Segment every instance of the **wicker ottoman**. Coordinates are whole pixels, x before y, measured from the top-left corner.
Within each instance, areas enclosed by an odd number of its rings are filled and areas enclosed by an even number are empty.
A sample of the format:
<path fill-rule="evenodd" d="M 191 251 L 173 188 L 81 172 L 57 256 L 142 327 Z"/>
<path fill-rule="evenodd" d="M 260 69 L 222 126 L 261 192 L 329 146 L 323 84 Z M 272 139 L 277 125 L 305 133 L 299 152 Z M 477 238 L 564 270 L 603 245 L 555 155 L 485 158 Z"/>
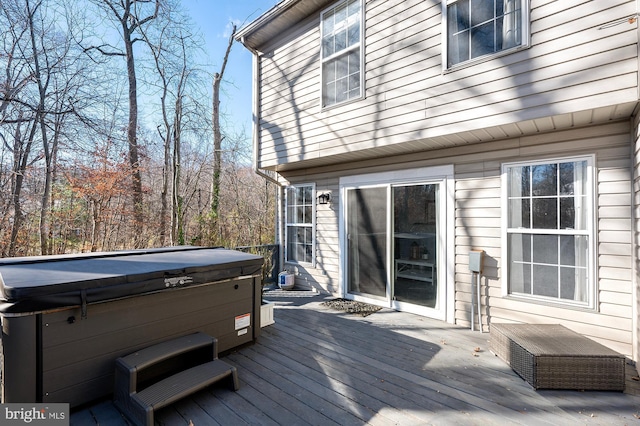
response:
<path fill-rule="evenodd" d="M 602 345 L 560 325 L 503 324 L 493 323 L 490 328 L 490 350 L 510 365 L 513 370 L 536 389 L 559 389 L 623 391 L 625 382 L 625 357 L 618 353 Z"/>

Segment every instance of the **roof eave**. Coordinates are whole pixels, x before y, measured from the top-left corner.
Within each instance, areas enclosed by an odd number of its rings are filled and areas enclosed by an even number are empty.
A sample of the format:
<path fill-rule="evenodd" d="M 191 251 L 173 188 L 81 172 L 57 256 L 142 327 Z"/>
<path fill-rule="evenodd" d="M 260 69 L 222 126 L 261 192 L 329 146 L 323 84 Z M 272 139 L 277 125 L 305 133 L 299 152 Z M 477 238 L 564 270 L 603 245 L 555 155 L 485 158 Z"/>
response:
<path fill-rule="evenodd" d="M 251 36 L 255 34 L 259 30 L 272 22 L 282 16 L 283 13 L 300 0 L 281 0 L 277 4 L 253 21 L 238 30 L 235 36 L 235 40 L 250 48 L 256 49 L 260 44 L 251 42 Z"/>
<path fill-rule="evenodd" d="M 281 0 L 280 2 L 256 19 L 239 30 L 234 38 L 253 51 L 259 51 L 261 47 L 269 43 L 309 17 L 315 14 L 337 0 Z"/>

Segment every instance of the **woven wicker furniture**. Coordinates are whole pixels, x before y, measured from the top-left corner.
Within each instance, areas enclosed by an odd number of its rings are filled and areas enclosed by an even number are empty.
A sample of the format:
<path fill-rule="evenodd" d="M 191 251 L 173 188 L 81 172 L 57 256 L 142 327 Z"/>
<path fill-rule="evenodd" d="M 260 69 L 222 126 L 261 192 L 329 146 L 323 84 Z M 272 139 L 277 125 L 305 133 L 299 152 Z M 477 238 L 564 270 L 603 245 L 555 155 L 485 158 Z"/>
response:
<path fill-rule="evenodd" d="M 550 324 L 539 325 L 527 324 L 508 324 L 492 323 L 490 329 L 490 350 L 510 365 L 513 370 L 536 389 L 559 389 L 623 391 L 625 380 L 625 357 L 618 353 L 602 345 L 560 325 Z"/>

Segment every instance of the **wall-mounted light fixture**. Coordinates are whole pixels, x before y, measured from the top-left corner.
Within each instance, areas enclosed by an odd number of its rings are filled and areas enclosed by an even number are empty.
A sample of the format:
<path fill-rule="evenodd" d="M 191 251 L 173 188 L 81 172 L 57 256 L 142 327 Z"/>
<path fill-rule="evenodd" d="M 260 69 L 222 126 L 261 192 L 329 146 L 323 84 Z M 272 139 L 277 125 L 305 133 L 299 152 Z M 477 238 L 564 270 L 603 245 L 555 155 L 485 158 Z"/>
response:
<path fill-rule="evenodd" d="M 322 194 L 318 195 L 318 203 L 323 205 L 329 203 L 331 199 L 331 194 L 329 193 L 320 193 Z"/>

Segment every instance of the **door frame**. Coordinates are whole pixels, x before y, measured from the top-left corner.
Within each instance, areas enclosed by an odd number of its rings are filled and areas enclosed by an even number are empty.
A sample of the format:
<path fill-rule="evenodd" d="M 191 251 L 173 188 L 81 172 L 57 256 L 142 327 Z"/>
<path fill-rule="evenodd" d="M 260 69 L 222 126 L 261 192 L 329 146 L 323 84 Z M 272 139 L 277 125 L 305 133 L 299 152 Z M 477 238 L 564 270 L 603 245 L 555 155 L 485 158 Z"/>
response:
<path fill-rule="evenodd" d="M 452 164 L 442 166 L 424 167 L 383 172 L 362 174 L 341 177 L 339 181 L 340 195 L 339 221 L 340 273 L 340 285 L 342 297 L 347 299 L 356 300 L 380 306 L 397 309 L 446 321 L 450 323 L 454 323 L 455 295 L 455 219 L 454 168 Z M 438 280 L 442 283 L 440 299 L 441 303 L 440 309 L 436 310 L 428 309 L 411 304 L 394 302 L 390 296 L 390 287 L 393 271 L 392 267 L 388 266 L 387 275 L 388 279 L 386 301 L 348 293 L 347 260 L 348 253 L 346 229 L 346 193 L 348 189 L 386 185 L 390 187 L 396 185 L 424 184 L 439 183 L 442 192 L 440 196 L 441 204 L 439 210 L 441 222 L 439 233 L 440 254 L 444 257 L 439 262 Z M 388 237 L 387 242 L 388 265 L 393 265 L 391 247 L 392 243 Z"/>

